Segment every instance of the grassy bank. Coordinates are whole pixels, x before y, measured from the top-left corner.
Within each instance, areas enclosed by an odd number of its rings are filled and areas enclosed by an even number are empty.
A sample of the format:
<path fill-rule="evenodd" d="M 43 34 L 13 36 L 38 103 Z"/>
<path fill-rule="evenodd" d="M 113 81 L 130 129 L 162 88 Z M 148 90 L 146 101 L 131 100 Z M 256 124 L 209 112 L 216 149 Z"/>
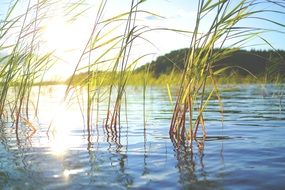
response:
<path fill-rule="evenodd" d="M 182 74 L 177 72 L 173 72 L 166 74 L 161 74 L 158 76 L 153 73 L 146 73 L 142 71 L 137 72 L 128 72 L 129 79 L 125 84 L 135 86 L 154 85 L 158 86 L 173 85 L 179 85 L 180 79 Z M 242 75 L 238 73 L 229 73 L 227 74 L 223 74 L 215 77 L 219 84 L 244 84 L 257 83 L 264 84 L 268 83 L 285 82 L 283 77 L 279 75 L 273 76 L 268 76 L 263 74 L 257 75 Z M 116 72 L 101 72 L 96 75 L 96 79 L 93 80 L 99 81 L 102 86 L 112 85 L 114 79 L 119 81 L 120 73 Z M 81 86 L 89 78 L 87 73 L 83 73 L 73 77 L 73 85 L 77 86 Z M 52 81 L 48 81 L 40 84 L 44 85 L 63 84 L 68 85 L 70 78 L 66 81 L 62 82 Z"/>

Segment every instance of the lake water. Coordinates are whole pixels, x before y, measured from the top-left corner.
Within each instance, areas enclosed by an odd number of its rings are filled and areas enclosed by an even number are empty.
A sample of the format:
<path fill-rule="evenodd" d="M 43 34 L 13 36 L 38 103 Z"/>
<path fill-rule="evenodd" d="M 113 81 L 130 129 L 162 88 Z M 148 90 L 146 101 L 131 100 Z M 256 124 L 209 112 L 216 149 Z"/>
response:
<path fill-rule="evenodd" d="M 87 141 L 87 134 L 82 115 L 80 110 L 84 109 L 84 105 L 79 106 L 71 101 L 68 105 L 61 102 L 58 97 L 64 93 L 64 88 L 60 86 L 44 88 L 40 99 L 38 119 L 30 120 L 38 129 L 33 135 L 24 125 L 20 127 L 18 138 L 16 138 L 15 129 L 8 123 L 4 123 L 0 128 L 0 189 L 163 189 L 277 189 L 284 189 L 285 183 L 285 102 L 282 98 L 283 89 L 270 85 L 233 85 L 221 87 L 221 93 L 224 106 L 223 118 L 220 113 L 219 103 L 212 99 L 205 114 L 207 133 L 208 137 L 204 144 L 204 150 L 197 149 L 197 144 L 193 142 L 193 148 L 186 146 L 175 147 L 170 138 L 168 132 L 172 114 L 172 108 L 165 88 L 149 87 L 145 104 L 146 114 L 146 124 L 144 128 L 142 89 L 133 87 L 128 89 L 127 100 L 127 116 L 123 112 L 121 118 L 127 117 L 127 124 L 124 118 L 116 136 L 108 135 L 102 127 L 102 119 L 97 122 L 95 118 L 91 139 Z M 98 118 L 103 118 L 107 110 L 103 99 L 99 106 Z M 51 119 L 53 124 L 47 134 Z M 94 117 L 98 114 L 95 110 Z"/>

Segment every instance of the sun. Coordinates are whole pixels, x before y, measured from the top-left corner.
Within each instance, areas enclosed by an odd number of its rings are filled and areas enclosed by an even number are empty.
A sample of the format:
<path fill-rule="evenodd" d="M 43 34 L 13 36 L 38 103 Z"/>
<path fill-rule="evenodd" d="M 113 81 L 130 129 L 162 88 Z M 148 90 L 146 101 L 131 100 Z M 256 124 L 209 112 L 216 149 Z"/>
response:
<path fill-rule="evenodd" d="M 43 48 L 42 46 L 43 52 L 53 52 L 53 56 L 56 62 L 51 70 L 48 74 L 48 79 L 67 79 L 71 75 L 73 71 L 77 61 L 84 46 L 84 42 L 86 41 L 84 33 L 86 27 L 84 22 L 68 22 L 61 16 L 54 16 L 53 18 L 49 19 L 44 28 L 42 34 Z"/>
<path fill-rule="evenodd" d="M 58 52 L 59 51 L 65 51 L 68 47 L 69 43 L 68 36 L 68 31 L 67 27 L 68 27 L 62 18 L 58 17 L 60 18 L 54 18 L 49 20 L 47 25 L 44 28 L 43 34 L 43 38 L 45 45 L 46 50 L 54 51 Z"/>

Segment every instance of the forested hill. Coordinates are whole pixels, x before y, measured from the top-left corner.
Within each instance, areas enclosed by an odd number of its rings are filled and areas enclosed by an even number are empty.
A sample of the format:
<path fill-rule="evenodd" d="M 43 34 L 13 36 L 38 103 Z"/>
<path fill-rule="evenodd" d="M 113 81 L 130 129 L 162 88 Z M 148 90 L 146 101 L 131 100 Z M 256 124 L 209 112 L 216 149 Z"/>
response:
<path fill-rule="evenodd" d="M 213 69 L 216 69 L 230 66 L 226 73 L 230 73 L 235 72 L 239 74 L 244 75 L 251 73 L 256 75 L 260 75 L 274 73 L 274 74 L 279 73 L 285 76 L 285 51 L 281 50 L 275 51 L 267 50 L 269 51 L 252 50 L 248 51 L 244 50 L 235 50 L 231 55 L 224 58 L 215 62 L 214 66 L 216 67 Z M 178 72 L 183 69 L 186 56 L 189 49 L 182 49 L 176 50 L 162 56 L 159 56 L 156 60 L 141 67 L 136 70 L 141 71 L 146 69 L 149 65 L 149 71 L 155 75 L 153 76 L 158 76 L 162 74 L 170 73 L 173 69 Z M 223 51 L 215 49 L 214 52 Z"/>

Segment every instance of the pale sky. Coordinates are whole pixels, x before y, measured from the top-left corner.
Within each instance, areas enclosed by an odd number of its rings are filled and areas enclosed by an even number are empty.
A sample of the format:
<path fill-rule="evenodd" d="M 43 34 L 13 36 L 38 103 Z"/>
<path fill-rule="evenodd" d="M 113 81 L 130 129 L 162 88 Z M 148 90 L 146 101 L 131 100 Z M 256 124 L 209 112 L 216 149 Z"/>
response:
<path fill-rule="evenodd" d="M 44 28 L 41 36 L 43 42 L 40 46 L 41 51 L 50 51 L 55 50 L 55 55 L 61 58 L 62 64 L 56 70 L 61 70 L 58 75 L 63 75 L 63 69 L 66 76 L 70 75 L 79 58 L 82 51 L 90 35 L 97 9 L 98 6 L 94 5 L 83 15 L 76 22 L 67 22 L 67 18 L 63 16 L 65 11 L 56 4 L 48 13 L 51 18 L 43 21 Z M 166 28 L 183 30 L 188 31 L 193 31 L 196 15 L 196 0 L 146 0 L 139 9 L 147 11 L 162 16 L 163 18 L 147 14 L 140 13 L 137 18 L 137 25 L 141 27 L 146 25 L 150 28 Z M 142 37 L 135 42 L 131 57 L 135 58 L 145 54 L 151 54 L 139 62 L 137 66 L 141 65 L 154 59 L 158 56 L 169 52 L 176 49 L 189 47 L 191 38 L 190 34 L 173 32 L 162 30 L 158 30 L 145 33 Z M 108 0 L 104 14 L 104 18 L 108 18 L 128 10 L 130 6 L 131 0 Z M 285 34 L 270 33 L 262 35 L 277 49 L 285 49 Z M 243 26 L 247 26 L 266 27 L 270 29 L 277 29 L 285 32 L 284 27 L 278 27 L 275 25 L 258 21 L 251 19 L 239 24 Z M 114 24 L 108 28 L 102 29 L 102 33 L 113 30 L 106 38 L 107 40 L 123 31 L 123 27 L 117 24 Z M 3 18 L 9 5 L 10 0 L 1 0 L 0 5 L 0 18 Z M 250 44 L 259 44 L 263 41 L 257 38 L 247 44 L 248 48 L 263 49 L 269 48 L 269 46 L 261 45 L 251 47 Z M 25 11 L 28 0 L 23 0 L 16 10 L 15 14 Z M 275 16 L 269 14 L 265 17 L 284 23 L 284 15 Z M 100 55 L 100 51 L 107 50 L 102 48 L 93 54 L 91 58 L 95 59 Z M 89 5 L 82 6 L 80 10 L 83 10 L 91 4 L 100 1 L 86 0 Z M 207 26 L 207 19 L 202 27 L 206 30 Z M 267 8 L 277 10 L 276 6 L 266 7 Z M 147 39 L 150 43 L 143 39 Z M 58 2 L 64 2 L 64 0 Z"/>

